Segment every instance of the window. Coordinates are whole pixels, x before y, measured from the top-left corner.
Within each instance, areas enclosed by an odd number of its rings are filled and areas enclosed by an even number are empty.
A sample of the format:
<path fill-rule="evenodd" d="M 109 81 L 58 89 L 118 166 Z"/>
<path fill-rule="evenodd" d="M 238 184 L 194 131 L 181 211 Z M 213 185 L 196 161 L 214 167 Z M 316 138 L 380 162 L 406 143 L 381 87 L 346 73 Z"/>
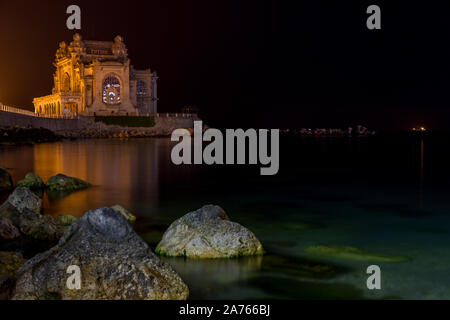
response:
<path fill-rule="evenodd" d="M 66 73 L 64 74 L 63 85 L 63 90 L 61 91 L 69 92 L 70 90 L 70 77 L 68 73 Z"/>
<path fill-rule="evenodd" d="M 113 105 L 116 104 L 120 104 L 120 84 L 119 79 L 113 76 L 108 76 L 110 77 L 105 78 L 103 82 L 103 102 L 107 104 Z"/>
<path fill-rule="evenodd" d="M 146 95 L 147 93 L 147 87 L 145 82 L 141 80 L 139 80 L 138 82 L 137 80 L 136 93 L 138 96 L 142 95 Z"/>
<path fill-rule="evenodd" d="M 138 80 L 136 86 L 137 106 L 139 108 L 141 112 L 147 112 L 149 111 L 145 109 L 146 104 L 145 102 L 146 98 L 145 97 L 147 94 L 147 86 L 145 82 L 141 80 Z"/>

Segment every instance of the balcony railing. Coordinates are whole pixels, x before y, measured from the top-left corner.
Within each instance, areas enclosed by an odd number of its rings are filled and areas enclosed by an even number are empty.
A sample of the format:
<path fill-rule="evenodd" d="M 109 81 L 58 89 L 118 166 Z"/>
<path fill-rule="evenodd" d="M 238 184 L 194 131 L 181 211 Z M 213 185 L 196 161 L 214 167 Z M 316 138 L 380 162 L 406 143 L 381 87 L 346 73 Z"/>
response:
<path fill-rule="evenodd" d="M 14 113 L 30 116 L 35 116 L 35 113 L 31 111 L 18 108 L 7 106 L 0 103 L 0 111 L 2 111 Z"/>
<path fill-rule="evenodd" d="M 80 117 L 77 115 L 56 115 L 42 114 L 36 113 L 31 111 L 5 105 L 0 102 L 0 111 L 2 111 L 19 114 L 29 116 L 43 118 L 73 119 Z M 157 118 L 197 118 L 197 114 L 193 113 L 158 113 L 154 114 L 143 114 L 139 116 L 153 116 Z"/>
<path fill-rule="evenodd" d="M 0 105 L 0 111 L 8 112 L 13 113 L 29 116 L 43 118 L 53 118 L 66 119 L 70 119 L 77 118 L 77 116 L 67 115 L 57 115 L 39 114 L 31 111 L 5 105 L 4 106 L 1 102 Z"/>

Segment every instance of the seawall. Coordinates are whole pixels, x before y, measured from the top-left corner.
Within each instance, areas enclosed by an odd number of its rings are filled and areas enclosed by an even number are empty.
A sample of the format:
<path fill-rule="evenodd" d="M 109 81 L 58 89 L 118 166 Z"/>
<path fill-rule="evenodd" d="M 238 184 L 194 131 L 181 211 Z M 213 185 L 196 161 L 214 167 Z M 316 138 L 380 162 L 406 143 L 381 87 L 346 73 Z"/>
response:
<path fill-rule="evenodd" d="M 193 128 L 193 122 L 199 119 L 195 116 L 189 117 L 165 115 L 159 116 L 155 116 L 155 126 L 150 128 L 131 128 L 115 126 L 109 126 L 99 122 L 95 122 L 91 117 L 81 117 L 74 119 L 51 118 L 37 117 L 10 112 L 0 111 L 0 127 L 4 128 L 17 126 L 27 128 L 45 128 L 59 134 L 63 135 L 76 136 L 76 132 L 84 136 L 82 133 L 96 131 L 116 133 L 122 131 L 139 131 L 142 133 L 150 135 L 170 135 L 172 131 L 178 128 Z"/>
<path fill-rule="evenodd" d="M 0 127 L 12 127 L 16 126 L 28 128 L 28 127 L 35 128 L 45 128 L 55 132 L 59 131 L 70 130 L 75 130 L 83 128 L 86 124 L 86 120 L 82 119 L 66 119 L 46 118 L 36 117 L 20 114 L 10 112 L 0 111 Z"/>

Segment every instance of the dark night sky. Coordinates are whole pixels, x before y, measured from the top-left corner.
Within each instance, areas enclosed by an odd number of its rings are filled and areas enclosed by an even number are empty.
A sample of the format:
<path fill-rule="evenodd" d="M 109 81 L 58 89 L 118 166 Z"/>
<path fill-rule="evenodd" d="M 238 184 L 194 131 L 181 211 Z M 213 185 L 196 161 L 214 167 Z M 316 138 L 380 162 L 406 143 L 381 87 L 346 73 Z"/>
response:
<path fill-rule="evenodd" d="M 439 2 L 398 1 L 394 4 L 381 1 L 353 1 L 349 3 L 316 0 L 291 2 L 246 0 L 122 1 L 0 0 L 0 101 L 6 104 L 31 108 L 32 97 L 49 94 L 51 90 L 54 55 L 60 41 L 70 41 L 74 32 L 66 29 L 66 7 L 76 3 L 82 8 L 82 35 L 84 39 L 111 40 L 118 34 L 124 36 L 132 63 L 138 68 L 151 68 L 159 72 L 159 111 L 178 111 L 184 105 L 196 105 L 201 111 L 201 116 L 213 127 L 344 127 L 359 123 L 375 129 L 404 129 L 420 124 L 437 129 L 450 128 L 449 63 L 450 22 L 447 8 Z M 366 7 L 377 3 L 382 9 L 382 30 L 370 31 L 365 27 Z"/>

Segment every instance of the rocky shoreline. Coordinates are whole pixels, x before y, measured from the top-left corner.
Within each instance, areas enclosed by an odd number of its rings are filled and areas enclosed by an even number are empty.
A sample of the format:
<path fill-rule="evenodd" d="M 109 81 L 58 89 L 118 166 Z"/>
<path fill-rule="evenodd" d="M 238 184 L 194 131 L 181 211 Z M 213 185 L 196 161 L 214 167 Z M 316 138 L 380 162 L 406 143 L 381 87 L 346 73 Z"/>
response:
<path fill-rule="evenodd" d="M 106 126 L 106 128 L 101 125 L 97 128 L 72 130 L 66 130 L 62 132 L 54 132 L 44 128 L 23 128 L 17 127 L 0 129 L 0 144 L 27 144 L 62 141 L 67 139 L 71 140 L 78 139 L 124 139 L 139 138 L 162 137 L 166 137 L 170 136 L 171 132 L 161 131 L 150 128 L 127 128 L 116 126 Z"/>
<path fill-rule="evenodd" d="M 332 261 L 337 260 L 392 263 L 406 263 L 411 260 L 408 256 L 379 253 L 354 247 L 338 245 L 315 244 L 302 249 L 305 254 L 327 259 L 332 263 L 303 259 L 297 260 L 279 255 L 271 248 L 270 241 L 266 242 L 267 255 L 260 241 L 253 232 L 238 223 L 231 221 L 227 213 L 220 206 L 208 205 L 183 215 L 168 226 L 162 226 L 157 232 L 137 234 L 140 225 L 135 223 L 137 217 L 120 205 L 89 210 L 80 217 L 63 214 L 54 217 L 44 214 L 42 207 L 43 193 L 62 192 L 63 196 L 91 186 L 88 182 L 61 174 L 50 177 L 45 183 L 37 174 L 29 173 L 15 186 L 7 170 L 0 168 L 0 187 L 10 195 L 0 207 L 0 299 L 77 300 L 121 300 L 162 299 L 167 300 L 188 299 L 190 289 L 184 280 L 186 269 L 198 262 L 193 260 L 204 259 L 211 261 L 254 258 L 259 260 L 258 264 L 262 271 L 279 270 L 291 274 L 314 279 L 326 279 L 346 271 Z M 75 266 L 81 271 L 80 289 L 75 290 L 67 285 L 70 274 L 67 270 Z M 315 226 L 301 225 L 298 230 Z M 203 284 L 190 282 L 193 288 Z"/>
<path fill-rule="evenodd" d="M 28 173 L 14 188 L 11 177 L 5 169 L 0 168 L 0 186 L 4 186 L 4 191 L 12 192 L 0 207 L 0 299 L 12 299 L 16 300 L 31 299 L 58 299 L 94 300 L 117 299 L 124 300 L 159 299 L 170 300 L 187 299 L 189 295 L 189 288 L 169 264 L 159 259 L 158 255 L 168 255 L 179 256 L 181 251 L 184 258 L 234 258 L 251 255 L 263 255 L 262 245 L 253 233 L 241 225 L 230 221 L 224 210 L 217 206 L 209 205 L 187 214 L 173 223 L 164 234 L 154 253 L 148 245 L 134 230 L 132 226 L 136 218 L 131 212 L 118 205 L 88 211 L 80 218 L 69 215 L 60 215 L 55 218 L 42 214 L 42 193 L 58 191 L 67 194 L 91 186 L 88 182 L 61 174 L 54 175 L 45 183 L 35 173 Z M 78 266 L 83 276 L 80 289 L 74 290 L 65 285 L 68 277 L 66 270 L 72 266 Z"/>
<path fill-rule="evenodd" d="M 0 128 L 0 144 L 6 144 L 37 143 L 52 142 L 61 141 L 64 137 L 44 128 L 29 128 L 13 127 L 8 128 Z"/>
<path fill-rule="evenodd" d="M 141 138 L 158 137 L 168 137 L 175 129 L 184 128 L 191 130 L 193 127 L 193 122 L 198 119 L 196 116 L 190 117 L 179 117 L 161 116 L 155 118 L 154 126 L 148 127 L 141 127 L 125 126 L 106 124 L 100 121 L 96 121 L 92 118 L 86 117 L 70 120 L 72 124 L 65 126 L 64 124 L 54 125 L 47 124 L 49 128 L 38 127 L 39 123 L 35 125 L 0 127 L 0 144 L 12 144 L 35 143 L 60 141 L 66 139 L 120 139 Z M 59 119 L 52 119 L 56 121 Z"/>

